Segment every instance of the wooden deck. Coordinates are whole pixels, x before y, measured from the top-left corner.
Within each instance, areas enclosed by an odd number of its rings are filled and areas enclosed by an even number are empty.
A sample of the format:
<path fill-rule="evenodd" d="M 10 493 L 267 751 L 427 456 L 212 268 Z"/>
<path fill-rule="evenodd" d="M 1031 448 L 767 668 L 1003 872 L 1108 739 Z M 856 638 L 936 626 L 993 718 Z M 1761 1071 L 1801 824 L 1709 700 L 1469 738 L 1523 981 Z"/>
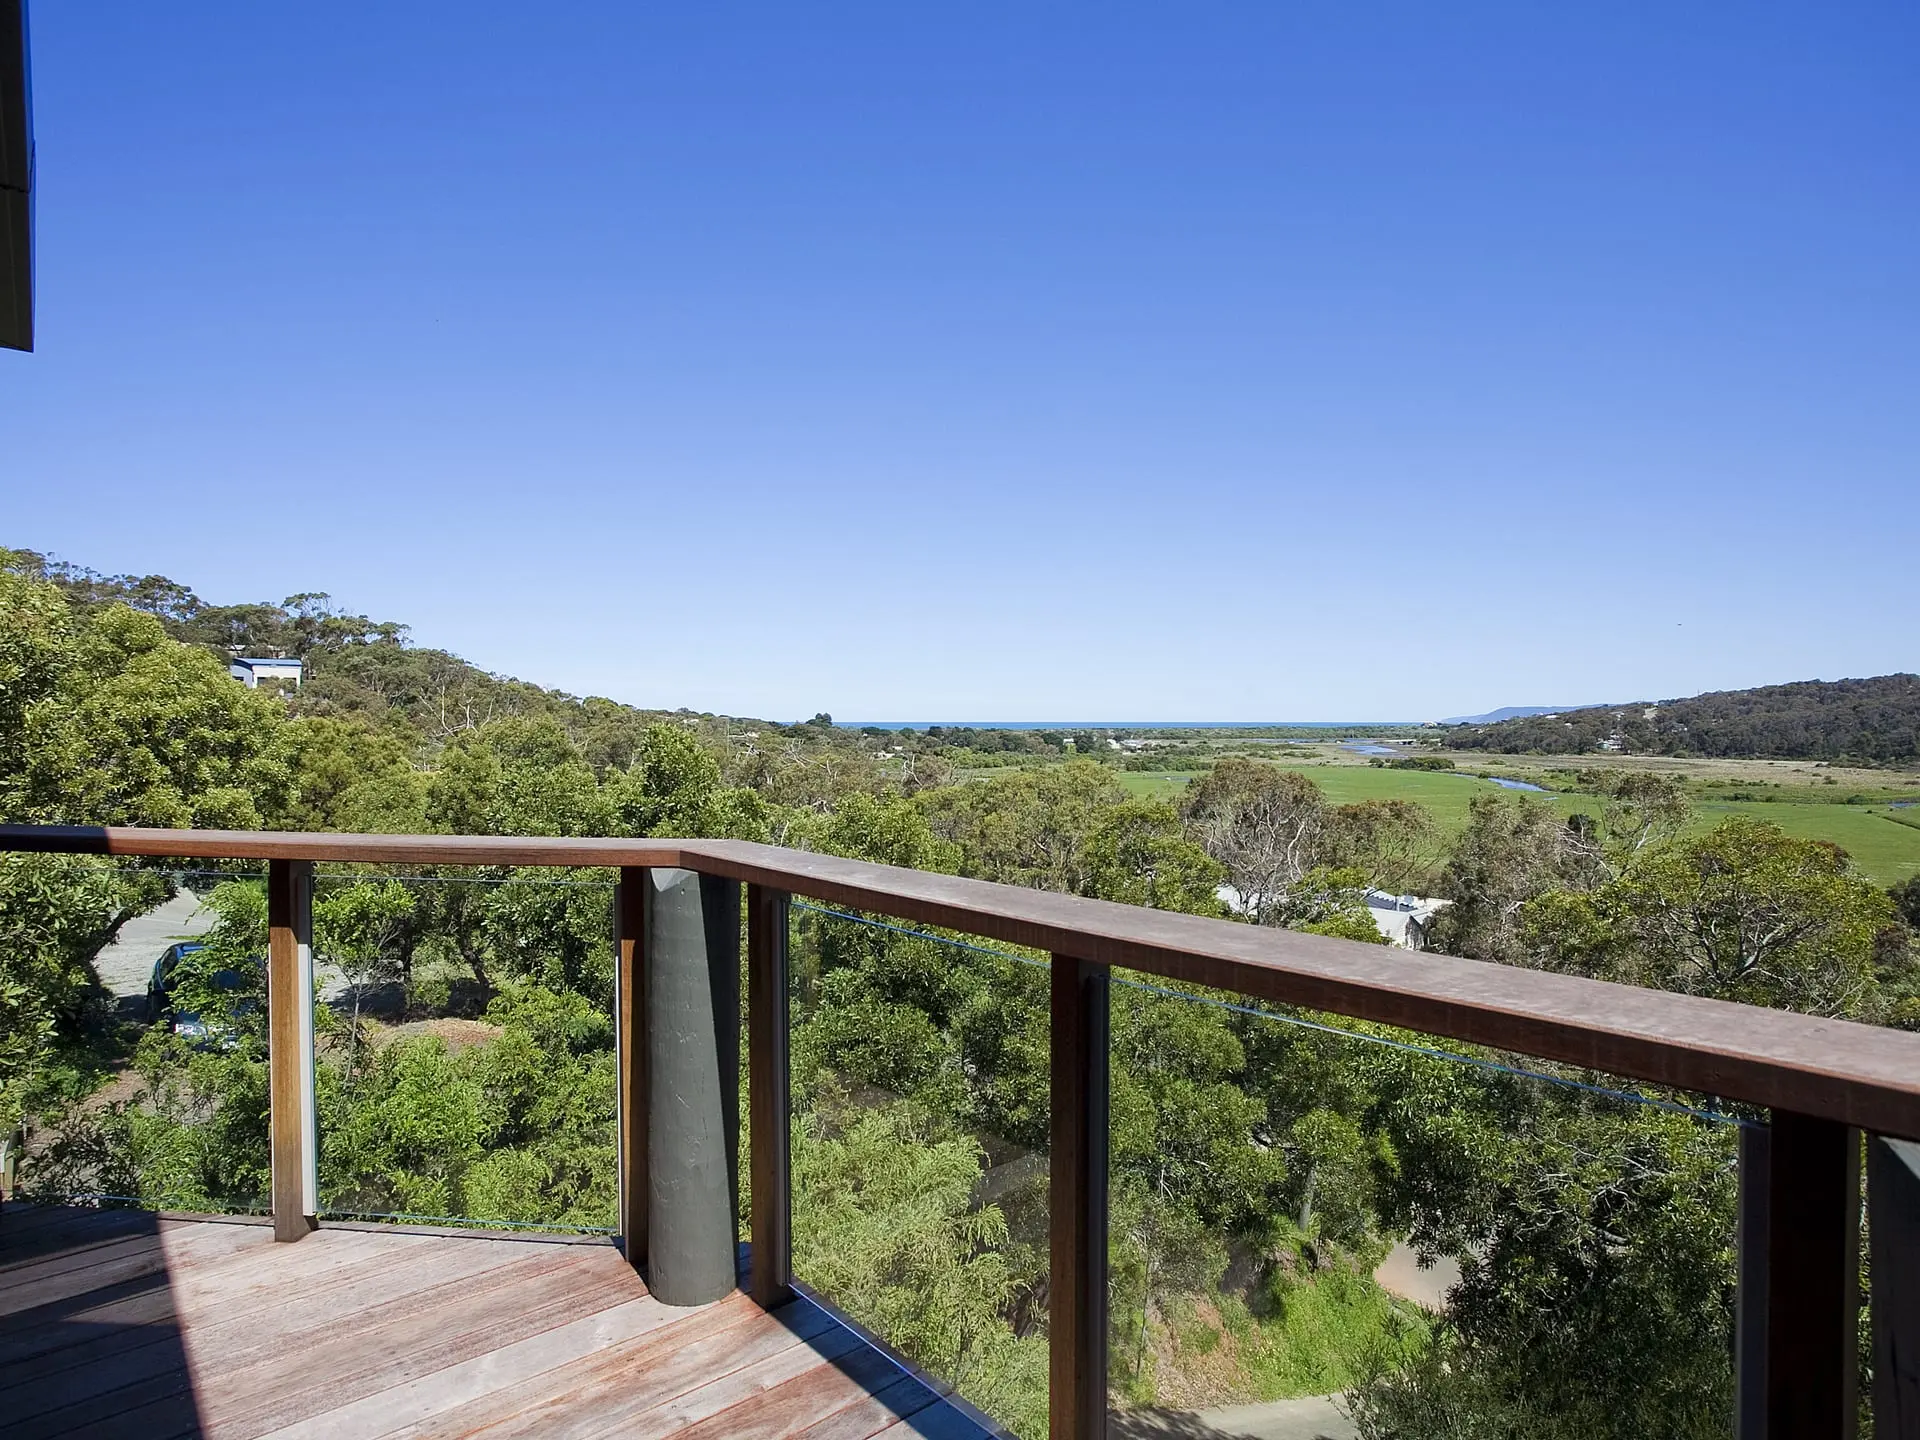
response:
<path fill-rule="evenodd" d="M 368 1228 L 324 1228 L 293 1244 L 274 1244 L 270 1226 L 239 1220 L 159 1217 L 143 1212 L 8 1205 L 0 1214 L 0 1436 L 29 1437 L 239 1437 L 673 1436 L 827 1440 L 975 1440 L 990 1433 L 821 1308 L 802 1298 L 769 1315 L 738 1294 L 698 1310 L 660 1305 L 610 1243 Z"/>

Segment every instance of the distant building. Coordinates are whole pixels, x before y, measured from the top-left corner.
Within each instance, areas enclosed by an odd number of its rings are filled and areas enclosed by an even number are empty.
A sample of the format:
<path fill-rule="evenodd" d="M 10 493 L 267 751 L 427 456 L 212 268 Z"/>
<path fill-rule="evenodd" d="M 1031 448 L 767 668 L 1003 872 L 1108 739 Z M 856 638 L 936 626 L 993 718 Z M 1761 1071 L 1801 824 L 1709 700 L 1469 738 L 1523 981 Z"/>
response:
<path fill-rule="evenodd" d="M 1439 911 L 1451 903 L 1447 900 L 1409 895 L 1397 895 L 1370 888 L 1364 893 L 1370 914 L 1383 937 L 1392 945 L 1413 950 L 1425 950 L 1432 922 Z"/>
<path fill-rule="evenodd" d="M 1412 950 L 1425 950 L 1431 925 L 1438 912 L 1453 903 L 1444 899 L 1395 894 L 1370 888 L 1363 893 L 1370 917 L 1382 936 L 1390 945 Z M 1234 886 L 1223 884 L 1216 887 L 1216 896 L 1232 915 L 1245 915 L 1249 906 Z"/>
<path fill-rule="evenodd" d="M 300 660 L 281 657 L 241 657 L 230 660 L 230 674 L 250 688 L 258 688 L 262 681 L 289 683 L 296 689 L 300 688 L 303 677 L 303 665 Z"/>

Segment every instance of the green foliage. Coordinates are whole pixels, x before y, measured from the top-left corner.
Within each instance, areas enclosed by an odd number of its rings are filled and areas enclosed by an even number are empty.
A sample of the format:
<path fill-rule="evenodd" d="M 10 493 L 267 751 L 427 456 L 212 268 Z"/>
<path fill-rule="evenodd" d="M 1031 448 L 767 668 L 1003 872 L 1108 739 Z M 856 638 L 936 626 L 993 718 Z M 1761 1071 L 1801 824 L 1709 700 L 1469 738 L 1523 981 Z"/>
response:
<path fill-rule="evenodd" d="M 1888 893 L 1901 920 L 1912 930 L 1920 931 L 1920 875 L 1916 875 L 1905 882 L 1890 888 Z"/>
<path fill-rule="evenodd" d="M 1304 874 L 1274 913 L 1280 924 L 1307 932 L 1376 944 L 1387 943 L 1373 919 L 1365 898 L 1367 875 L 1356 867 L 1316 867 Z"/>
<path fill-rule="evenodd" d="M 861 1114 L 837 1134 L 828 1134 L 818 1116 L 795 1130 L 792 1157 L 795 1271 L 916 1363 L 953 1382 L 962 1394 L 1033 1440 L 1046 1434 L 1046 1342 L 1043 1336 L 1018 1337 L 1003 1314 L 1016 1285 L 1004 1253 L 1008 1225 L 998 1206 L 971 1203 L 985 1163 L 980 1145 L 962 1136 L 942 1139 L 905 1104 Z"/>
<path fill-rule="evenodd" d="M 397 880 L 363 882 L 325 890 L 314 901 L 314 938 L 317 951 L 350 976 L 372 976 L 381 965 L 398 962 L 396 946 L 414 909 L 413 893 Z"/>
<path fill-rule="evenodd" d="M 577 836 L 611 834 L 616 812 L 610 798 L 601 794 L 599 782 L 561 727 L 551 720 L 511 719 L 500 720 L 456 736 L 444 748 L 428 789 L 427 818 L 434 828 L 457 834 Z"/>
<path fill-rule="evenodd" d="M 928 871 L 951 872 L 959 865 L 959 847 L 936 836 L 924 810 L 905 797 L 877 796 L 857 791 L 843 797 L 831 813 L 814 821 L 804 836 L 816 849 L 846 857 Z"/>
<path fill-rule="evenodd" d="M 1433 931 L 1438 949 L 1506 963 L 1524 963 L 1532 957 L 1531 939 L 1520 928 L 1520 909 L 1528 902 L 1554 892 L 1584 892 L 1602 881 L 1590 846 L 1549 806 L 1530 798 L 1487 795 L 1474 798 L 1468 824 L 1441 876 L 1440 895 L 1451 903 L 1437 918 Z"/>
<path fill-rule="evenodd" d="M 1017 770 L 972 783 L 921 792 L 916 798 L 938 838 L 958 848 L 963 874 L 987 880 L 1070 893 L 1087 893 L 1091 880 L 1087 848 L 1108 811 L 1124 802 L 1126 794 L 1105 768 L 1088 761 L 1078 760 L 1045 768 Z"/>
<path fill-rule="evenodd" d="M 1670 990 L 1822 1014 L 1872 1017 L 1877 1012 L 1876 946 L 1897 917 L 1887 894 L 1850 873 L 1844 854 L 1831 845 L 1791 838 L 1775 827 L 1746 817 L 1733 817 L 1706 833 L 1650 850 L 1628 873 L 1586 894 L 1549 893 L 1526 903 L 1520 911 L 1520 930 L 1531 951 L 1556 968 Z"/>
<path fill-rule="evenodd" d="M 1084 893 L 1107 900 L 1193 914 L 1217 916 L 1225 913 L 1217 893 L 1227 871 L 1187 834 L 1174 807 L 1162 802 L 1131 800 L 1113 806 L 1095 825 L 1086 843 Z"/>
<path fill-rule="evenodd" d="M 47 823 L 254 827 L 283 808 L 289 785 L 278 701 L 235 684 L 214 657 L 168 639 L 158 620 L 118 605 L 79 620 L 70 615 L 53 587 L 0 571 L 0 762 L 0 811 L 12 819 Z"/>
<path fill-rule="evenodd" d="M 95 984 L 90 957 L 135 903 L 134 893 L 105 863 L 83 857 L 0 854 L 0 1138 L 10 1135 L 42 1091 L 60 1033 L 75 1033 Z"/>
<path fill-rule="evenodd" d="M 1112 995 L 1111 1044 L 1116 1063 L 1111 1083 L 1110 1165 L 1117 1187 L 1139 1189 L 1142 1224 L 1177 1228 L 1176 1221 L 1151 1210 L 1177 1206 L 1196 1226 L 1210 1230 L 1255 1230 L 1280 1198 L 1288 1169 L 1281 1153 L 1257 1143 L 1269 1117 L 1265 1106 L 1247 1085 L 1247 1058 L 1229 1012 L 1181 996 L 1121 985 Z"/>
<path fill-rule="evenodd" d="M 396 1042 L 377 1052 L 364 1074 L 349 1077 L 327 1065 L 317 1092 L 323 1133 L 321 1185 L 329 1209 L 447 1216 L 465 1214 L 462 1178 L 486 1153 L 490 1119 L 485 1089 L 471 1071 L 436 1038 Z"/>
<path fill-rule="evenodd" d="M 637 754 L 615 793 L 622 832 L 640 835 L 697 835 L 711 833 L 722 823 L 719 813 L 720 769 L 716 760 L 684 728 L 657 724 L 646 727 Z"/>
<path fill-rule="evenodd" d="M 155 1029 L 140 1039 L 132 1073 L 141 1083 L 132 1098 L 79 1109 L 54 1130 L 52 1144 L 35 1161 L 26 1181 L 33 1190 L 54 1195 L 95 1193 L 133 1198 L 145 1206 L 214 1212 L 264 1209 L 271 1189 L 267 1127 L 268 1083 L 264 1044 L 243 1041 L 233 1048 L 200 1048 L 164 1029 Z"/>
<path fill-rule="evenodd" d="M 1377 798 L 1339 805 L 1329 811 L 1320 862 L 1328 868 L 1358 870 L 1368 884 L 1397 893 L 1416 886 L 1426 891 L 1437 856 L 1436 826 L 1425 806 L 1406 799 Z"/>
<path fill-rule="evenodd" d="M 502 994 L 487 1015 L 499 1032 L 490 1042 L 454 1052 L 436 1035 L 373 1044 L 359 1065 L 338 1045 L 322 1048 L 315 1081 L 321 1134 L 322 1207 L 347 1212 L 416 1214 L 591 1227 L 611 1225 L 614 1201 L 613 1073 L 610 1020 L 581 997 L 521 984 Z M 72 1116 L 31 1172 L 34 1187 L 52 1193 L 98 1192 L 131 1196 L 156 1207 L 215 1210 L 258 1208 L 268 1192 L 266 1063 L 262 1039 L 244 1030 L 233 1045 L 198 1046 L 156 1029 L 143 1038 L 135 1063 L 141 1087 L 133 1098 Z"/>
<path fill-rule="evenodd" d="M 263 1059 L 267 1040 L 267 981 L 265 963 L 268 945 L 268 914 L 265 887 L 254 881 L 223 881 L 202 902 L 216 914 L 215 924 L 204 937 L 204 947 L 181 958 L 174 972 L 170 1000 L 175 1015 L 196 1015 L 209 1024 L 217 1044 L 235 1046 Z"/>
<path fill-rule="evenodd" d="M 9 815 L 21 813 L 32 756 L 27 724 L 30 713 L 53 698 L 72 662 L 76 627 L 58 591 L 0 568 L 0 797 Z"/>
<path fill-rule="evenodd" d="M 1434 1149 L 1463 1160 L 1400 1198 L 1413 1212 L 1415 1243 L 1462 1256 L 1463 1278 L 1453 1294 L 1438 1344 L 1373 1377 L 1355 1396 L 1363 1434 L 1394 1437 L 1539 1435 L 1608 1437 L 1725 1435 L 1730 1412 L 1734 1186 L 1730 1129 L 1660 1112 L 1608 1113 L 1599 1106 L 1490 1087 L 1480 1096 L 1449 1095 L 1452 1114 L 1397 1108 L 1406 1165 Z"/>
<path fill-rule="evenodd" d="M 1236 1337 L 1253 1398 L 1262 1400 L 1348 1391 L 1364 1378 L 1369 1361 L 1383 1353 L 1422 1349 L 1430 1332 L 1430 1320 L 1413 1305 L 1397 1301 L 1350 1264 L 1336 1264 L 1329 1269 L 1301 1277 L 1277 1270 L 1259 1299 L 1261 1311 L 1241 1317 L 1242 1306 L 1231 1296 L 1222 1305 L 1223 1322 Z"/>
<path fill-rule="evenodd" d="M 969 1130 L 991 1134 L 1033 1151 L 1044 1149 L 1048 1120 L 1049 991 L 1046 971 L 995 954 L 968 955 L 958 964 L 953 950 L 930 941 L 824 917 L 802 928 L 795 947 L 798 970 L 814 978 L 814 1013 L 794 1037 L 795 1086 L 804 1089 L 823 1073 L 918 1101 L 926 1113 L 947 1115 Z"/>
<path fill-rule="evenodd" d="M 398 881 L 355 883 L 342 888 L 329 888 L 316 898 L 312 908 L 315 952 L 338 968 L 350 986 L 351 1008 L 346 1037 L 349 1071 L 357 1070 L 367 1041 L 362 1021 L 363 999 L 374 985 L 400 976 L 408 959 L 402 948 L 414 910 L 414 895 Z"/>
<path fill-rule="evenodd" d="M 392 1041 L 377 1049 L 371 1064 L 358 1077 L 333 1064 L 323 1065 L 321 1185 L 324 1203 L 338 1210 L 468 1216 L 477 1219 L 588 1226 L 608 1226 L 614 1206 L 612 1033 L 609 1017 L 580 996 L 519 983 L 502 992 L 486 1015 L 500 1030 L 495 1040 L 454 1053 L 435 1036 Z"/>
<path fill-rule="evenodd" d="M 406 738 L 390 730 L 378 730 L 362 719 L 308 715 L 295 718 L 285 727 L 292 789 L 284 820 L 289 829 L 318 831 L 359 829 L 377 832 L 390 827 L 365 824 L 383 809 L 405 811 L 408 818 L 421 809 L 411 794 L 423 782 L 413 767 L 413 747 Z M 382 805 L 376 797 L 390 797 L 409 794 L 409 802 Z"/>

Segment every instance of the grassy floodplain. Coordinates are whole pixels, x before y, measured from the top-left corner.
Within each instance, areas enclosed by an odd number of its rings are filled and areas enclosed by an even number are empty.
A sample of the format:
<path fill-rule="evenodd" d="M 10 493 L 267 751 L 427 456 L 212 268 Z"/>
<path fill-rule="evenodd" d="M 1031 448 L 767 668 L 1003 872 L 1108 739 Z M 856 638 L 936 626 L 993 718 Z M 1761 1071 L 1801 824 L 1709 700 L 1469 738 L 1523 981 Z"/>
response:
<path fill-rule="evenodd" d="M 1439 773 L 1368 768 L 1364 766 L 1307 763 L 1282 766 L 1309 775 L 1335 805 L 1382 799 L 1404 799 L 1418 802 L 1431 812 L 1437 824 L 1452 834 L 1465 827 L 1472 797 L 1497 789 L 1491 782 L 1463 773 Z M 1134 794 L 1156 798 L 1172 798 L 1194 778 L 1193 772 L 1122 772 L 1118 778 Z M 1582 808 L 1579 797 L 1552 793 L 1534 796 L 1570 814 Z"/>
<path fill-rule="evenodd" d="M 1670 770 L 1687 778 L 1699 828 L 1707 828 L 1733 813 L 1751 814 L 1797 837 L 1831 841 L 1847 850 L 1862 875 L 1886 886 L 1920 873 L 1920 805 L 1902 808 L 1890 802 L 1920 795 L 1920 777 L 1882 771 L 1837 769 L 1799 762 L 1669 760 L 1655 757 L 1546 757 L 1478 755 L 1456 757 L 1462 769 L 1448 774 L 1376 767 L 1336 743 L 1288 748 L 1271 759 L 1310 776 L 1336 804 L 1378 799 L 1406 799 L 1423 805 L 1448 836 L 1464 828 L 1473 796 L 1499 792 L 1479 771 L 1549 787 L 1547 793 L 1521 792 L 1568 815 L 1595 807 L 1597 798 L 1577 787 L 1581 773 L 1603 767 Z M 1118 780 L 1136 795 L 1171 799 L 1186 787 L 1196 771 L 1121 771 Z"/>

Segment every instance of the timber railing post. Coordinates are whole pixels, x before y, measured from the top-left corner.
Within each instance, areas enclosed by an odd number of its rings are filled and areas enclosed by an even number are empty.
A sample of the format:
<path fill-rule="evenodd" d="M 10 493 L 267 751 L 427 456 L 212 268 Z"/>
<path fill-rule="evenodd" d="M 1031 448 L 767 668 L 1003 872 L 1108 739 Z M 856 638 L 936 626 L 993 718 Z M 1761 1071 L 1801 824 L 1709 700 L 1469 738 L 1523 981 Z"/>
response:
<path fill-rule="evenodd" d="M 645 925 L 646 868 L 624 867 L 614 892 L 616 1088 L 618 1193 L 618 1228 L 627 1261 L 637 1269 L 647 1261 L 649 1184 L 648 1167 L 648 1083 L 646 1002 Z"/>
<path fill-rule="evenodd" d="M 314 997 L 312 943 L 312 862 L 276 859 L 269 861 L 268 888 L 269 934 L 268 975 L 271 1204 L 275 1241 L 296 1241 L 317 1226 L 317 1129 L 314 1082 Z"/>
<path fill-rule="evenodd" d="M 789 895 L 757 884 L 748 886 L 748 997 L 751 1182 L 751 1287 L 753 1299 L 764 1308 L 776 1307 L 791 1296 L 790 1092 L 788 939 Z"/>
<path fill-rule="evenodd" d="M 1870 1237 L 1871 1308 L 1874 1352 L 1873 1377 L 1873 1411 L 1875 1440 L 1920 1440 L 1920 1144 L 1873 1135 L 1867 1142 Z"/>
<path fill-rule="evenodd" d="M 1840 1122 L 1775 1109 L 1771 1117 L 1768 1164 L 1766 1402 L 1767 1440 L 1851 1440 L 1857 1430 L 1858 1302 L 1860 1191 L 1860 1132 Z"/>
<path fill-rule="evenodd" d="M 1767 1345 L 1770 1316 L 1768 1292 L 1771 1179 L 1771 1129 L 1765 1126 L 1747 1125 L 1740 1129 L 1738 1154 L 1737 1273 L 1735 1324 L 1735 1440 L 1765 1440 L 1767 1433 Z"/>
<path fill-rule="evenodd" d="M 1051 963 L 1050 1354 L 1050 1440 L 1099 1440 L 1106 1435 L 1107 1342 L 1109 986 L 1107 967 L 1054 953 Z"/>

